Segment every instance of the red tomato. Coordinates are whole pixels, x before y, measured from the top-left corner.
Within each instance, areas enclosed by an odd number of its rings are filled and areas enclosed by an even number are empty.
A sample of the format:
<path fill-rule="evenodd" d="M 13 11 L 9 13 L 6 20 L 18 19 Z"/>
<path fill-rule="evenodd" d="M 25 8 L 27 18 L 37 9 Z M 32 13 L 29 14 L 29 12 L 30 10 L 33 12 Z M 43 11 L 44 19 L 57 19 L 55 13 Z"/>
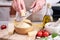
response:
<path fill-rule="evenodd" d="M 49 36 L 49 32 L 45 31 L 43 34 L 44 38 L 45 37 Z"/>
<path fill-rule="evenodd" d="M 43 34 L 45 31 L 45 30 L 41 30 Z"/>
<path fill-rule="evenodd" d="M 1 25 L 1 29 L 6 29 L 7 26 L 5 25 Z"/>
<path fill-rule="evenodd" d="M 42 31 L 39 31 L 37 34 L 37 36 L 42 37 L 42 33 L 43 35 Z"/>

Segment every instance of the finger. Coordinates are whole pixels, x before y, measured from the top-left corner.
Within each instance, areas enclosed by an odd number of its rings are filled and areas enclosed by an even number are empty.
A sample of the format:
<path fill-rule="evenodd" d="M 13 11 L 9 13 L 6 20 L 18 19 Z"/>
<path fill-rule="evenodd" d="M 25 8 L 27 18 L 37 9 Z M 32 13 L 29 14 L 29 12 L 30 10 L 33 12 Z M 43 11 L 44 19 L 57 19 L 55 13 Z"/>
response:
<path fill-rule="evenodd" d="M 13 0 L 12 6 L 15 10 L 15 6 L 14 8 L 15 4 L 15 1 Z"/>
<path fill-rule="evenodd" d="M 22 10 L 21 8 L 21 16 L 25 16 L 26 9 L 25 8 L 25 4 L 23 2 L 21 5 Z"/>
<path fill-rule="evenodd" d="M 38 5 L 36 5 L 33 9 L 33 13 L 35 13 L 37 11 L 38 7 Z"/>
<path fill-rule="evenodd" d="M 24 10 L 25 9 L 25 5 L 23 0 L 16 0 L 17 8 L 19 11 Z"/>
<path fill-rule="evenodd" d="M 26 11 L 26 9 L 24 5 L 25 4 L 21 4 L 21 13 L 23 10 L 25 14 Z"/>
<path fill-rule="evenodd" d="M 14 0 L 12 4 L 12 6 L 14 9 L 14 10 L 18 11 L 17 8 L 17 6 L 15 5 L 17 5 L 15 0 Z"/>
<path fill-rule="evenodd" d="M 21 13 L 22 10 L 24 10 L 23 3 L 23 1 L 19 0 L 16 1 L 17 6 L 16 4 L 17 7 L 16 7 L 19 13 Z"/>
<path fill-rule="evenodd" d="M 33 13 L 38 12 L 40 9 L 41 11 L 42 6 L 38 5 L 37 3 L 36 5 L 33 9 Z"/>
<path fill-rule="evenodd" d="M 24 1 L 22 0 L 21 1 L 21 6 L 23 10 L 26 10 Z"/>
<path fill-rule="evenodd" d="M 32 8 L 34 8 L 36 5 L 36 1 L 34 2 L 33 3 L 31 7 Z"/>
<path fill-rule="evenodd" d="M 45 0 L 40 0 L 40 2 L 39 0 L 37 4 L 39 4 L 39 6 L 44 6 L 45 2 Z M 43 3 L 42 4 L 42 2 L 43 2 Z"/>
<path fill-rule="evenodd" d="M 38 1 L 36 2 L 36 6 L 34 7 L 33 12 L 37 12 L 37 11 L 41 10 L 45 3 L 45 1 L 44 0 L 42 1 Z M 43 2 L 43 3 L 42 4 L 42 2 Z"/>
<path fill-rule="evenodd" d="M 21 6 L 19 5 L 21 5 L 21 1 L 19 0 L 16 1 L 17 7 L 17 8 L 21 10 Z"/>

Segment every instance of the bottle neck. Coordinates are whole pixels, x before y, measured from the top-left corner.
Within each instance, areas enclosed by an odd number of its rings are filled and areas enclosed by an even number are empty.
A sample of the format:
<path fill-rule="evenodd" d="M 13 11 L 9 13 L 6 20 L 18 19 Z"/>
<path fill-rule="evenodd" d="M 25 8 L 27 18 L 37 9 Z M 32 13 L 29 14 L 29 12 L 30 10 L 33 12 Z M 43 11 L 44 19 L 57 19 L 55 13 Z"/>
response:
<path fill-rule="evenodd" d="M 51 15 L 50 11 L 49 13 L 49 8 L 46 13 L 46 15 L 52 16 Z"/>
<path fill-rule="evenodd" d="M 51 16 L 50 9 L 51 9 L 51 5 L 49 4 L 50 3 L 46 4 L 46 15 L 47 15 Z"/>

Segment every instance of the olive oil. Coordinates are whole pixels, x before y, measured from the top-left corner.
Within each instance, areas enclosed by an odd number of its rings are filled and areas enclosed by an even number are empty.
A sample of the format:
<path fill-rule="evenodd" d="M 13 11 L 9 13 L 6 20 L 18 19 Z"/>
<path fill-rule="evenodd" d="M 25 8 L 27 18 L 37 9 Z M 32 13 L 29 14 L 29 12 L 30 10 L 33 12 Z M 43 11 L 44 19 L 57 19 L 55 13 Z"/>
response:
<path fill-rule="evenodd" d="M 53 21 L 52 15 L 51 14 L 51 10 L 50 12 L 51 8 L 50 4 L 47 4 L 47 7 L 45 16 L 43 18 L 43 25 L 44 27 L 46 23 Z M 53 11 L 53 10 L 52 9 L 52 11 Z"/>
<path fill-rule="evenodd" d="M 49 15 L 45 15 L 43 19 L 43 27 L 46 23 L 51 22 L 51 19 Z"/>

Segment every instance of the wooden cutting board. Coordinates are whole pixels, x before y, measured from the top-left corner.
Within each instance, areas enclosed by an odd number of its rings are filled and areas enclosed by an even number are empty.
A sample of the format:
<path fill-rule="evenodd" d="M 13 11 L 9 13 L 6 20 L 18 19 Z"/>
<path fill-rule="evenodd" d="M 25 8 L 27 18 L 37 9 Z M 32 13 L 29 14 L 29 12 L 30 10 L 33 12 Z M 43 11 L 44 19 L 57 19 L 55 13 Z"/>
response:
<path fill-rule="evenodd" d="M 8 35 L 8 34 L 7 30 L 3 30 L 1 31 L 0 32 L 0 40 L 5 40 L 5 39 L 8 40 L 35 40 L 35 36 L 21 35 L 16 33 L 15 33 L 11 35 Z M 37 31 L 42 28 L 42 24 L 38 23 L 33 23 L 34 30 L 38 30 Z M 2 38 L 3 39 L 1 39 L 1 38 Z"/>

